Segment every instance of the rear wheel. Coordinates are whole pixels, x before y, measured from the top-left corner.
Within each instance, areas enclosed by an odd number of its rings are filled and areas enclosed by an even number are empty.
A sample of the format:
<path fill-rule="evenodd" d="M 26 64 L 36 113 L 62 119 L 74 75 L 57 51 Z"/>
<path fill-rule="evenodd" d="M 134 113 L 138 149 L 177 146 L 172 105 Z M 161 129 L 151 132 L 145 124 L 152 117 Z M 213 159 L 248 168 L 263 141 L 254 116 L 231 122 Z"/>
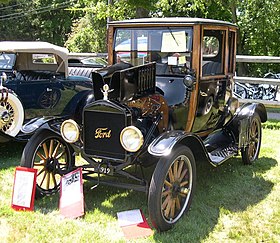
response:
<path fill-rule="evenodd" d="M 74 162 L 73 150 L 60 136 L 47 130 L 41 130 L 33 136 L 31 138 L 26 145 L 23 152 L 21 160 L 21 166 L 31 168 L 37 169 L 36 190 L 36 198 L 44 196 L 53 194 L 58 191 L 60 184 L 60 180 L 61 176 L 73 170 Z"/>
<path fill-rule="evenodd" d="M 189 209 L 193 195 L 196 179 L 196 168 L 194 156 L 189 148 L 185 146 L 179 146 L 167 157 L 161 158 L 157 164 L 151 180 L 149 191 L 148 200 L 149 214 L 154 227 L 159 231 L 165 231 L 171 228 L 183 215 Z"/>
<path fill-rule="evenodd" d="M 261 120 L 258 114 L 254 114 L 251 120 L 249 127 L 249 142 L 248 146 L 241 150 L 242 159 L 245 165 L 246 164 L 252 164 L 258 157 L 260 150 L 262 134 Z"/>

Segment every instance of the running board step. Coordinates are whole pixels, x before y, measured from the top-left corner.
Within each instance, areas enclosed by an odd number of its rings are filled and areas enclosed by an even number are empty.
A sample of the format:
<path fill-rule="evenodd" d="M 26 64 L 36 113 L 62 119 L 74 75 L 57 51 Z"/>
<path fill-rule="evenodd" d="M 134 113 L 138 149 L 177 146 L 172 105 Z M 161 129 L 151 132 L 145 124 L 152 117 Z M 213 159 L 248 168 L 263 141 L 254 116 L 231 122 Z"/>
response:
<path fill-rule="evenodd" d="M 233 146 L 232 146 L 221 149 L 217 149 L 208 154 L 210 159 L 213 164 L 218 165 L 219 165 L 228 159 L 238 154 L 238 150 L 237 147 Z"/>

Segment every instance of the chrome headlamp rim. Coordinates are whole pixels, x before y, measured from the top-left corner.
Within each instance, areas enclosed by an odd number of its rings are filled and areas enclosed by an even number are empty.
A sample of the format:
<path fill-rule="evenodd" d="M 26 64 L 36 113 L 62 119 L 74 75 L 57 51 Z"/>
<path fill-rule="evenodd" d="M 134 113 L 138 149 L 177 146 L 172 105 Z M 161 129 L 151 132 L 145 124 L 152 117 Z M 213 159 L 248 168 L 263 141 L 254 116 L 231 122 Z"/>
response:
<path fill-rule="evenodd" d="M 144 137 L 142 133 L 137 127 L 133 126 L 129 126 L 127 127 L 126 127 L 121 131 L 120 136 L 120 142 L 122 146 L 126 151 L 131 152 L 136 152 L 140 149 L 144 142 Z M 139 140 L 139 143 L 137 147 L 132 149 L 133 148 L 128 148 L 124 142 L 123 141 L 123 136 L 126 131 L 129 131 L 127 130 L 131 130 L 135 131 L 138 136 Z"/>
<path fill-rule="evenodd" d="M 60 130 L 62 137 L 66 142 L 71 143 L 76 143 L 74 142 L 78 141 L 80 134 L 80 130 L 79 126 L 74 120 L 70 119 L 66 120 L 61 124 Z M 72 140 L 70 140 L 65 136 L 63 128 L 64 128 L 66 124 L 67 124 L 69 123 L 74 126 L 76 133 L 75 138 Z"/>

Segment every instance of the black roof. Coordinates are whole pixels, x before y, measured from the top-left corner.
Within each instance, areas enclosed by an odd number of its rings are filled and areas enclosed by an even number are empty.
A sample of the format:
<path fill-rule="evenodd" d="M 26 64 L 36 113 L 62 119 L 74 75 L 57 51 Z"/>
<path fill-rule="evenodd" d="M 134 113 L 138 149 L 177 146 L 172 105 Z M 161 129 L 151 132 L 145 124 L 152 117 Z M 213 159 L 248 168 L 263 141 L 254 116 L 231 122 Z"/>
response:
<path fill-rule="evenodd" d="M 168 24 L 189 25 L 200 24 L 219 25 L 232 26 L 236 27 L 236 25 L 232 23 L 224 21 L 211 19 L 198 18 L 180 17 L 170 17 L 166 18 L 146 18 L 132 19 L 119 21 L 115 21 L 109 22 L 109 25 L 157 25 Z"/>

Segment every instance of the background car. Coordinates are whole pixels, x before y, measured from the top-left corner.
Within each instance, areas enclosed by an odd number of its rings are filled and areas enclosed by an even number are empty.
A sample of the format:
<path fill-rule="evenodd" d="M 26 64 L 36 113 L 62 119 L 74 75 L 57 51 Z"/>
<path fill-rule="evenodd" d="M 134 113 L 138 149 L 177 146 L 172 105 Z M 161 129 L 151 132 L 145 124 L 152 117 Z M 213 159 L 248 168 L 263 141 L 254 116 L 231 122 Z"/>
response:
<path fill-rule="evenodd" d="M 0 88 L 0 142 L 4 142 L 11 139 L 24 140 L 29 137 L 38 127 L 44 124 L 46 118 L 38 118 L 56 115 L 61 116 L 73 116 L 81 103 L 85 102 L 86 97 L 92 95 L 92 82 L 91 78 L 87 77 L 80 72 L 79 75 L 69 75 L 68 64 L 68 49 L 44 42 L 28 42 L 4 41 L 0 43 L 0 68 L 2 84 Z M 37 121 L 36 126 L 28 127 L 28 122 L 35 118 Z M 75 67 L 74 70 L 80 69 Z"/>

